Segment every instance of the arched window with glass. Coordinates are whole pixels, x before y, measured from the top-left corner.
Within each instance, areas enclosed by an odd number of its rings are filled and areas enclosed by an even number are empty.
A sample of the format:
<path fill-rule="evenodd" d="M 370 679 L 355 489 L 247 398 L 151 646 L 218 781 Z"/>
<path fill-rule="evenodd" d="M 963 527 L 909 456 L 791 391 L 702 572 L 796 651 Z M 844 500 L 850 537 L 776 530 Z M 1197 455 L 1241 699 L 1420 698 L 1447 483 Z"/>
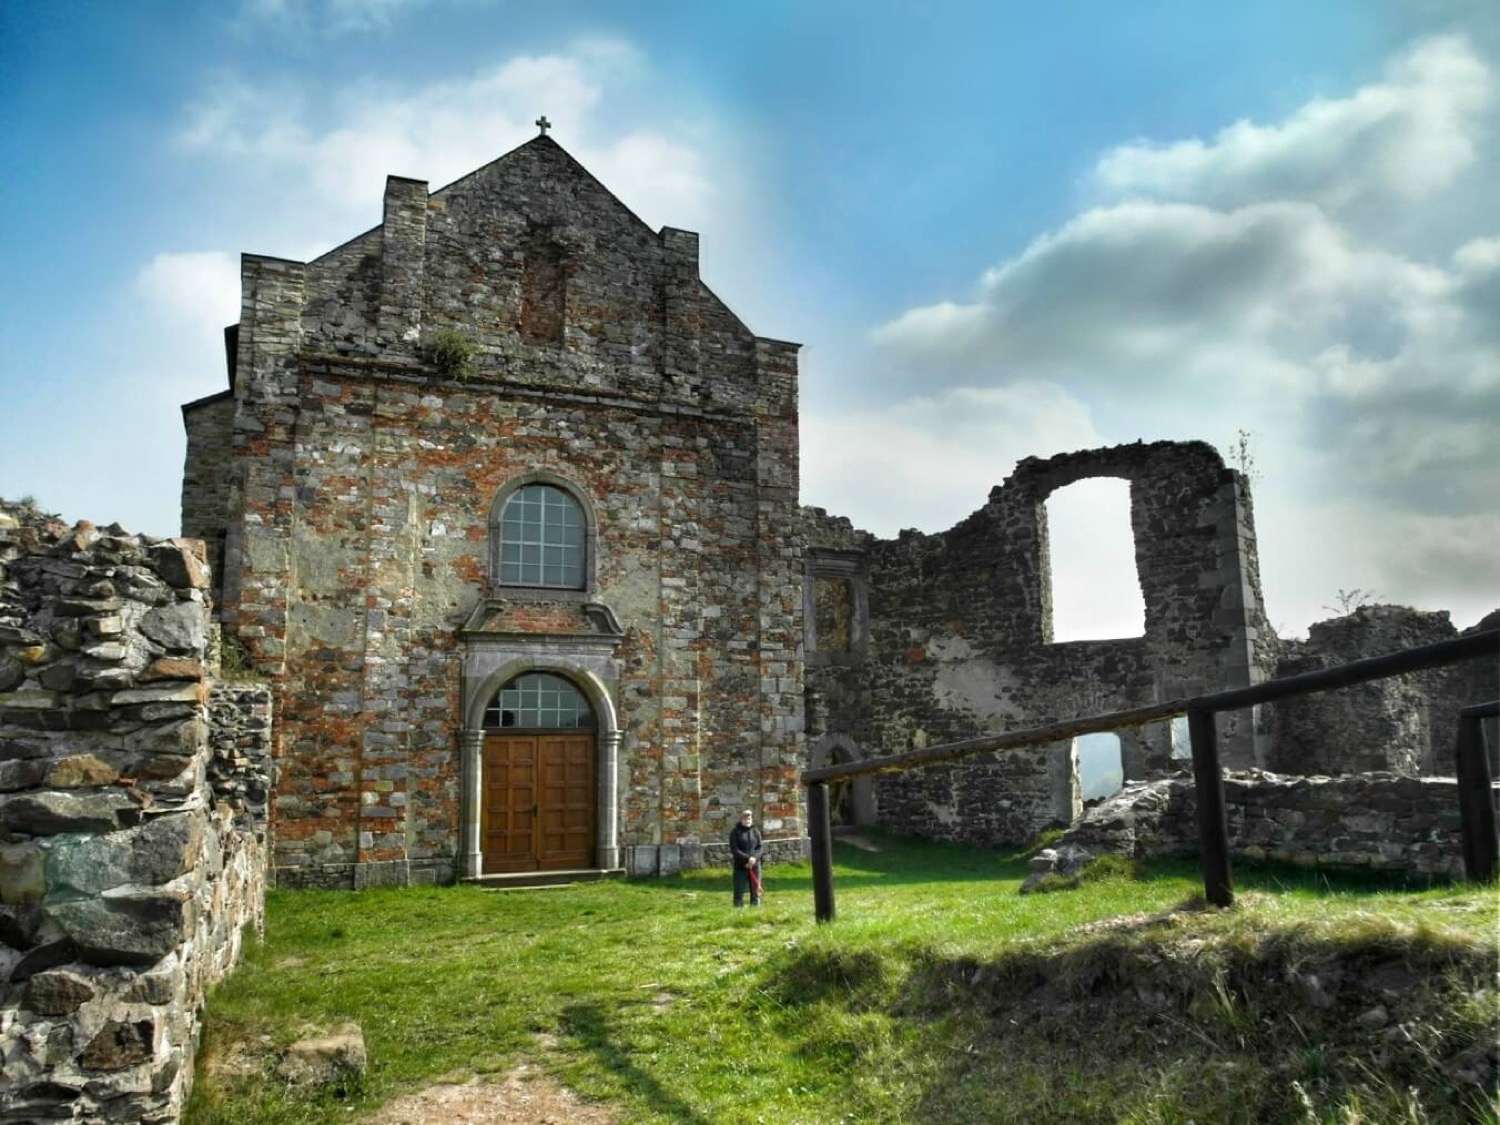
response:
<path fill-rule="evenodd" d="M 581 591 L 587 587 L 588 566 L 588 526 L 583 507 L 567 489 L 551 483 L 533 482 L 524 484 L 505 497 L 492 530 L 494 545 L 494 575 L 497 585 Z"/>
<path fill-rule="evenodd" d="M 596 726 L 594 710 L 587 699 L 570 681 L 559 675 L 538 672 L 523 674 L 509 681 L 497 691 L 485 711 L 482 724 L 486 730 L 538 731 L 543 730 L 594 730 Z"/>

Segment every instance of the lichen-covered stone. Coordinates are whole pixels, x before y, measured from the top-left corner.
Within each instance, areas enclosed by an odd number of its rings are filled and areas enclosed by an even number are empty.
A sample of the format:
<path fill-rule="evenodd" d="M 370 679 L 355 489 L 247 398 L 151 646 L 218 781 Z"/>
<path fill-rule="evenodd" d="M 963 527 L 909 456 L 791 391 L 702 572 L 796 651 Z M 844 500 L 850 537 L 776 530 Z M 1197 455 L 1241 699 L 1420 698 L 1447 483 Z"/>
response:
<path fill-rule="evenodd" d="M 90 1070 L 111 1071 L 133 1066 L 152 1057 L 154 1051 L 155 1023 L 150 1020 L 109 1021 L 84 1049 L 79 1058 L 80 1066 Z"/>
<path fill-rule="evenodd" d="M 81 956 L 95 965 L 152 966 L 185 941 L 192 921 L 192 901 L 185 892 L 165 890 L 146 891 L 124 888 L 87 898 L 45 903 L 44 912 L 76 945 Z"/>
<path fill-rule="evenodd" d="M 96 995 L 96 990 L 85 978 L 75 973 L 58 969 L 39 973 L 31 977 L 23 991 L 21 1006 L 42 1015 L 65 1015 L 73 1012 Z"/>
<path fill-rule="evenodd" d="M 7 761 L 0 761 L 0 792 L 11 792 L 41 785 L 48 771 L 48 764 L 45 760 L 31 759 L 18 759 Z"/>
<path fill-rule="evenodd" d="M 64 833 L 108 832 L 134 822 L 139 810 L 138 804 L 120 790 L 47 790 L 0 795 L 0 831 L 23 833 L 34 836 L 47 836 Z"/>
<path fill-rule="evenodd" d="M 49 786 L 61 789 L 106 786 L 114 783 L 120 776 L 119 770 L 94 754 L 82 754 L 68 757 L 55 761 L 47 771 L 45 782 Z"/>
<path fill-rule="evenodd" d="M 152 662 L 150 666 L 137 677 L 139 683 L 148 683 L 159 680 L 185 680 L 198 681 L 204 679 L 205 671 L 201 662 L 192 659 L 162 657 Z"/>
<path fill-rule="evenodd" d="M 6 654 L 0 654 L 0 695 L 10 693 L 24 682 L 27 674 L 25 665 L 16 657 Z"/>
<path fill-rule="evenodd" d="M 209 582 L 209 571 L 205 560 L 202 556 L 202 544 L 194 540 L 176 539 L 157 544 L 150 548 L 149 555 L 155 570 L 166 583 L 176 589 L 205 589 Z"/>
<path fill-rule="evenodd" d="M 151 610 L 140 621 L 140 631 L 149 638 L 171 651 L 184 652 L 202 652 L 206 640 L 205 621 L 201 604 L 193 602 L 179 602 Z"/>
<path fill-rule="evenodd" d="M 15 843 L 0 843 L 0 903 L 16 904 L 39 900 L 42 896 L 45 888 L 43 859 L 40 847 L 35 842 L 19 842 Z"/>

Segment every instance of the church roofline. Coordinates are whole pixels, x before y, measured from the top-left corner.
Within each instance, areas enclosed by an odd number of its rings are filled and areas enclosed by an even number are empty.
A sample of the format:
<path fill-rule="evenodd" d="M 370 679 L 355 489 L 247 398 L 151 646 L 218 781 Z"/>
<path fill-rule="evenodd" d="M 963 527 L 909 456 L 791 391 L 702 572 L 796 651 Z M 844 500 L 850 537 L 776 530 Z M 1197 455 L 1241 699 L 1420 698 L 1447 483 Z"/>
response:
<path fill-rule="evenodd" d="M 185 416 L 189 411 L 232 397 L 233 391 L 227 389 L 184 403 L 179 406 Z"/>

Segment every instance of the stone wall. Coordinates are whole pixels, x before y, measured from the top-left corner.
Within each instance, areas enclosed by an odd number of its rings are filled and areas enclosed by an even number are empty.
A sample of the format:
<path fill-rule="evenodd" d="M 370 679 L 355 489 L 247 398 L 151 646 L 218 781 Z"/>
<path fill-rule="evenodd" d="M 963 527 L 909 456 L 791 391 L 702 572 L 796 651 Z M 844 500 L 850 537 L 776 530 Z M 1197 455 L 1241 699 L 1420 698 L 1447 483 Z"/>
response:
<path fill-rule="evenodd" d="M 1457 713 L 1465 705 L 1500 698 L 1500 666 L 1492 657 L 1296 698 L 1267 706 L 1271 733 L 1270 767 L 1280 772 L 1309 774 L 1390 771 L 1414 775 L 1452 775 Z M 1459 635 L 1446 612 L 1428 612 L 1395 605 L 1369 605 L 1342 616 L 1311 625 L 1307 641 L 1285 641 L 1276 668 L 1276 676 L 1295 675 L 1455 638 Z M 1500 625 L 1499 611 L 1467 631 L 1464 635 Z M 1493 752 L 1497 742 L 1491 722 L 1489 744 Z"/>
<path fill-rule="evenodd" d="M 1224 790 L 1231 849 L 1235 855 L 1312 866 L 1340 866 L 1458 879 L 1464 874 L 1457 785 L 1453 778 L 1413 778 L 1385 772 L 1339 777 L 1287 777 L 1257 770 L 1225 775 Z M 1094 855 L 1108 852 L 1143 858 L 1197 853 L 1199 844 L 1193 781 L 1188 777 L 1173 777 L 1132 784 L 1089 810 L 1033 865 L 1036 870 L 1048 870 L 1055 858 L 1077 848 Z M 1084 857 L 1073 852 L 1070 862 L 1075 865 Z M 1499 784 L 1494 795 L 1500 806 Z"/>
<path fill-rule="evenodd" d="M 244 928 L 261 926 L 264 879 L 264 801 L 269 779 L 270 693 L 254 685 L 211 687 L 205 664 L 210 624 L 202 543 L 131 536 L 118 527 L 65 526 L 24 506 L 0 504 L 0 1041 L 4 1054 L 0 1093 L 3 1120 L 175 1121 L 189 1087 L 204 990 L 236 961 Z"/>
<path fill-rule="evenodd" d="M 207 440 L 190 440 L 183 519 L 212 510 L 222 481 L 227 498 L 223 623 L 277 690 L 278 785 L 271 806 L 274 876 L 282 885 L 343 887 L 441 881 L 480 873 L 485 704 L 505 680 L 525 670 L 565 676 L 587 697 L 598 719 L 597 866 L 664 872 L 726 837 L 738 808 L 753 807 L 769 838 L 802 839 L 801 545 L 795 533 L 798 474 L 797 346 L 754 336 L 699 279 L 697 235 L 645 226 L 549 137 L 539 137 L 436 193 L 419 181 L 389 178 L 382 225 L 308 264 L 246 255 L 233 380 L 231 459 L 220 466 Z M 588 581 L 579 591 L 504 587 L 491 562 L 498 500 L 526 480 L 560 487 L 577 500 L 589 523 Z M 436 341 L 457 332 L 477 350 L 462 372 L 431 362 Z M 186 407 L 188 434 L 217 432 L 218 399 Z"/>
<path fill-rule="evenodd" d="M 949 531 L 931 536 L 905 530 L 896 540 L 873 540 L 811 509 L 804 512 L 810 568 L 822 556 L 860 558 L 868 614 L 863 645 L 847 656 L 826 658 L 811 637 L 807 662 L 828 734 L 847 736 L 846 757 L 876 756 L 1103 711 L 1121 710 L 1263 680 L 1271 650 L 1261 599 L 1248 485 L 1205 444 L 1159 442 L 1023 460 L 980 510 Z M 1066 742 L 882 778 L 875 786 L 879 823 L 924 836 L 988 844 L 1024 842 L 1048 824 L 1069 822 L 1081 808 L 1072 743 Z M 1076 481 L 1105 475 L 1129 480 L 1137 575 L 1145 602 L 1145 635 L 1114 640 L 1053 643 L 1046 501 L 1052 492 Z M 1121 733 L 1126 777 L 1140 777 L 1168 765 L 1172 748 L 1167 723 Z M 1248 713 L 1222 719 L 1226 759 L 1242 765 L 1258 764 L 1265 752 L 1261 735 Z"/>
<path fill-rule="evenodd" d="M 223 572 L 223 551 L 228 517 L 233 449 L 234 401 L 227 391 L 182 406 L 187 442 L 186 470 L 182 484 L 182 535 L 202 540 L 207 548 L 207 560 L 215 588 L 212 592 L 215 601 L 221 600 L 222 591 L 218 588 Z"/>

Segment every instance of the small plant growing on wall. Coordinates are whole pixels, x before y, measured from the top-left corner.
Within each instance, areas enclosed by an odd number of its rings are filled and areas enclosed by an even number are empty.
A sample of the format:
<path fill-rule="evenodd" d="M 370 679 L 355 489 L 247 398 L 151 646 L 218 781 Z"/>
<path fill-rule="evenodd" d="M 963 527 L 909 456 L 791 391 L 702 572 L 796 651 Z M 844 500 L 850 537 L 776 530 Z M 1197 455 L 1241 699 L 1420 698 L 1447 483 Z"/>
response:
<path fill-rule="evenodd" d="M 473 359 L 480 349 L 478 343 L 454 329 L 445 329 L 437 333 L 428 350 L 428 360 L 443 377 L 455 379 L 467 379 L 474 374 Z"/>
<path fill-rule="evenodd" d="M 1340 588 L 1335 595 L 1336 606 L 1324 605 L 1324 609 L 1342 616 L 1347 616 L 1368 605 L 1374 604 L 1381 597 L 1374 590 L 1359 588 L 1348 590 Z"/>
<path fill-rule="evenodd" d="M 219 652 L 220 674 L 223 679 L 230 682 L 245 682 L 259 679 L 251 653 L 245 643 L 235 636 L 221 634 Z"/>
<path fill-rule="evenodd" d="M 1256 464 L 1255 434 L 1251 431 L 1242 428 L 1237 431 L 1236 440 L 1229 447 L 1227 459 L 1233 468 L 1237 469 L 1246 480 L 1252 484 L 1258 483 L 1263 475 Z"/>

